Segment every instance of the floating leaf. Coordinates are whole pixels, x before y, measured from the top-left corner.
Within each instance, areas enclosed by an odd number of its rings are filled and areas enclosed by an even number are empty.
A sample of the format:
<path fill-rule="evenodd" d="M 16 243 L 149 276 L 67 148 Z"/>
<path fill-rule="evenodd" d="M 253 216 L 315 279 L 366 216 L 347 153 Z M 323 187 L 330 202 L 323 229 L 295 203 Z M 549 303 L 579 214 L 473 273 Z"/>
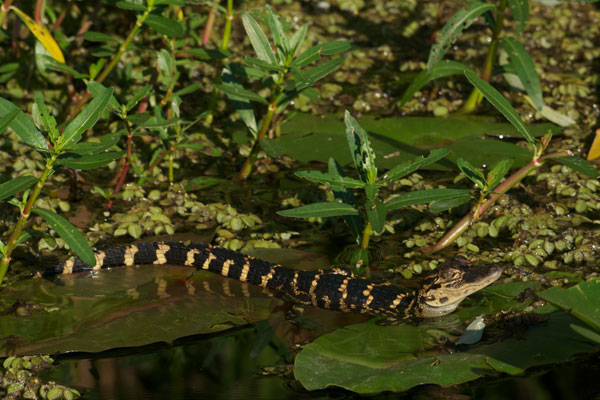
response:
<path fill-rule="evenodd" d="M 260 59 L 271 64 L 276 64 L 276 60 L 267 37 L 258 23 L 253 17 L 246 12 L 242 12 L 242 22 L 252 46 L 258 57 Z"/>
<path fill-rule="evenodd" d="M 513 38 L 502 37 L 501 42 L 509 57 L 516 73 L 520 79 L 523 86 L 530 97 L 536 109 L 541 111 L 543 104 L 543 100 L 541 86 L 538 74 L 535 69 L 535 66 L 531 57 L 523 45 Z"/>
<path fill-rule="evenodd" d="M 596 169 L 595 165 L 585 159 L 573 156 L 569 156 L 565 157 L 554 157 L 553 160 L 559 162 L 580 173 L 584 175 L 592 178 L 596 178 L 600 176 L 600 172 Z"/>
<path fill-rule="evenodd" d="M 335 202 L 322 202 L 301 206 L 293 209 L 278 211 L 277 214 L 288 217 L 300 218 L 323 217 L 328 217 L 350 215 L 358 215 L 358 210 L 352 206 L 347 204 Z"/>
<path fill-rule="evenodd" d="M 460 8 L 447 22 L 442 29 L 437 32 L 436 38 L 436 42 L 431 48 L 427 64 L 427 70 L 431 71 L 434 66 L 439 62 L 450 47 L 457 39 L 463 31 L 473 23 L 476 18 L 485 12 L 496 8 L 494 4 L 489 4 L 479 1 L 474 1 L 469 5 L 469 9 Z"/>
<path fill-rule="evenodd" d="M 120 151 L 116 152 L 108 152 L 97 154 L 74 157 L 67 156 L 68 154 L 64 157 L 58 158 L 56 163 L 73 169 L 84 170 L 91 170 L 108 164 L 112 161 L 124 155 L 125 151 Z"/>
<path fill-rule="evenodd" d="M 32 176 L 27 175 L 15 178 L 9 181 L 0 184 L 0 200 L 3 200 L 12 196 L 22 191 L 27 189 L 37 183 L 38 179 Z"/>
<path fill-rule="evenodd" d="M 65 60 L 61 50 L 59 46 L 45 26 L 38 23 L 15 6 L 11 6 L 10 9 L 15 12 L 26 25 L 32 33 L 40 42 L 52 57 L 58 62 L 64 64 Z"/>
<path fill-rule="evenodd" d="M 596 331 L 596 333 L 600 333 L 600 280 L 597 279 L 589 281 L 583 282 L 567 289 L 558 286 L 552 287 L 538 294 L 539 297 L 563 309 L 567 312 L 585 323 Z"/>
<path fill-rule="evenodd" d="M 531 145 L 535 145 L 535 141 L 528 130 L 526 126 L 516 111 L 504 97 L 494 88 L 486 82 L 484 81 L 472 71 L 465 71 L 465 75 L 469 80 L 483 95 L 496 109 L 502 113 L 505 117 L 522 135 Z"/>
<path fill-rule="evenodd" d="M 458 198 L 470 194 L 470 190 L 466 189 L 426 189 L 422 190 L 417 190 L 402 194 L 389 200 L 385 203 L 387 211 L 391 211 L 400 208 L 412 205 L 423 204 L 438 200 L 442 200 Z"/>
<path fill-rule="evenodd" d="M 31 211 L 40 216 L 48 222 L 48 223 L 79 257 L 88 265 L 93 266 L 96 264 L 96 260 L 93 251 L 81 233 L 67 220 L 54 212 L 43 209 L 35 208 Z"/>

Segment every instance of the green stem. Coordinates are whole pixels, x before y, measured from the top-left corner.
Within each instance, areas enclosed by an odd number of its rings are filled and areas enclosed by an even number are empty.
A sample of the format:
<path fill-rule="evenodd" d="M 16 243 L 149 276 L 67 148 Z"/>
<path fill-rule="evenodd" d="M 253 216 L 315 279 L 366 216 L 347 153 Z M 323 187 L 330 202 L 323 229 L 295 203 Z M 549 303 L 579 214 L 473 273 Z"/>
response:
<path fill-rule="evenodd" d="M 257 158 L 259 143 L 260 139 L 264 138 L 268 130 L 272 120 L 276 107 L 275 102 L 272 102 L 269 106 L 268 111 L 263 121 L 260 132 L 259 132 L 251 150 L 250 154 L 244 163 L 237 177 L 241 180 L 246 180 L 252 171 L 252 167 Z"/>
<path fill-rule="evenodd" d="M 503 27 L 504 14 L 503 13 L 506 7 L 506 0 L 501 0 L 497 8 L 495 25 L 494 25 L 492 41 L 488 50 L 481 75 L 481 77 L 485 82 L 489 82 L 497 57 L 500 37 Z M 463 114 L 472 113 L 484 98 L 478 89 L 474 88 L 463 106 L 459 113 Z"/>
<path fill-rule="evenodd" d="M 439 241 L 430 249 L 427 250 L 427 253 L 435 253 L 447 247 L 451 244 L 474 222 L 478 220 L 484 212 L 509 190 L 515 186 L 533 170 L 542 166 L 547 159 L 571 155 L 571 151 L 563 151 L 556 153 L 550 154 L 542 157 L 533 159 L 531 162 L 514 173 L 498 186 L 485 202 L 479 205 L 479 207 L 473 210 L 462 219 Z"/>
<path fill-rule="evenodd" d="M 27 222 L 34 204 L 38 197 L 45 182 L 49 176 L 52 170 L 52 168 L 59 154 L 55 153 L 47 160 L 46 165 L 41 177 L 35 187 L 22 211 L 19 219 L 9 238 L 6 246 L 7 252 L 0 261 L 0 284 L 1 284 L 7 272 L 11 259 L 12 253 L 17 244 L 19 238 L 24 227 Z"/>
<path fill-rule="evenodd" d="M 143 24 L 143 23 L 154 7 L 150 5 L 143 14 L 139 15 L 133 28 L 123 43 L 122 43 L 117 52 L 113 57 L 111 61 L 96 78 L 96 82 L 101 83 L 110 74 L 124 53 L 134 37 Z M 67 121 L 71 119 L 81 111 L 91 96 L 91 92 L 86 91 L 82 98 L 78 102 L 67 118 Z"/>
<path fill-rule="evenodd" d="M 361 240 L 361 249 L 367 250 L 369 245 L 370 238 L 372 231 L 372 227 L 370 222 L 367 222 L 367 223 L 363 231 L 362 237 Z"/>

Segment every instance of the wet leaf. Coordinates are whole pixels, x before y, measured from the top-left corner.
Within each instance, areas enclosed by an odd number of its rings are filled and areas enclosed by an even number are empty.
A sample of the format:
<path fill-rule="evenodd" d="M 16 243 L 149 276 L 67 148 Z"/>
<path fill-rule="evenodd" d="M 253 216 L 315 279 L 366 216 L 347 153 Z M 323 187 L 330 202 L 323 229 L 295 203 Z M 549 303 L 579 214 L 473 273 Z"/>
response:
<path fill-rule="evenodd" d="M 541 111 L 543 104 L 542 92 L 539 77 L 535 69 L 535 66 L 531 57 L 523 45 L 513 38 L 503 37 L 501 39 L 502 46 L 506 51 L 510 59 L 515 72 L 520 79 L 522 84 L 532 101 L 535 107 L 539 111 Z"/>
<path fill-rule="evenodd" d="M 358 215 L 358 210 L 352 206 L 347 204 L 335 202 L 322 202 L 301 206 L 293 209 L 278 211 L 277 214 L 287 217 L 301 218 L 322 217 L 328 217 L 350 215 Z"/>
<path fill-rule="evenodd" d="M 479 1 L 474 1 L 469 4 L 469 9 L 460 8 L 447 22 L 442 29 L 437 32 L 436 38 L 436 42 L 431 48 L 427 64 L 427 70 L 431 71 L 438 62 L 442 60 L 443 56 L 464 30 L 472 24 L 476 18 L 485 12 L 496 8 L 494 4 L 489 4 Z"/>
<path fill-rule="evenodd" d="M 466 196 L 470 194 L 470 190 L 466 189 L 425 189 L 423 190 L 416 190 L 406 193 L 400 195 L 391 199 L 385 203 L 387 211 L 391 211 L 400 208 L 412 205 L 423 204 L 433 201 L 452 199 Z"/>
<path fill-rule="evenodd" d="M 93 251 L 81 233 L 67 220 L 54 212 L 47 210 L 38 208 L 34 208 L 32 212 L 42 217 L 58 234 L 81 259 L 90 266 L 94 266 L 96 262 Z"/>
<path fill-rule="evenodd" d="M 6 199 L 22 191 L 27 189 L 37 183 L 38 179 L 32 176 L 21 176 L 0 184 L 0 200 Z"/>

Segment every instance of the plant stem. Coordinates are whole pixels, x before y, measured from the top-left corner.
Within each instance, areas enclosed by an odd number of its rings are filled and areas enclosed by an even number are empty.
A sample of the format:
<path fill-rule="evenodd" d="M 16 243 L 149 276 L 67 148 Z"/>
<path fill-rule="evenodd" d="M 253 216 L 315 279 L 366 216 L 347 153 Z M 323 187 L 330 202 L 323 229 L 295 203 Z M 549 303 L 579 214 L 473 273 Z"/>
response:
<path fill-rule="evenodd" d="M 143 14 L 139 15 L 134 26 L 125 40 L 121 45 L 109 64 L 103 68 L 102 72 L 96 77 L 96 82 L 101 83 L 110 74 L 122 56 L 147 17 L 153 9 L 153 7 L 148 7 Z M 67 121 L 71 119 L 81 111 L 91 96 L 90 92 L 87 90 L 77 103 L 67 118 Z"/>
<path fill-rule="evenodd" d="M 16 246 L 21 233 L 27 222 L 34 204 L 38 197 L 45 182 L 52 171 L 53 166 L 59 154 L 55 153 L 47 159 L 45 168 L 40 178 L 23 209 L 18 222 L 17 223 L 10 236 L 6 246 L 7 251 L 3 258 L 0 261 L 0 284 L 1 284 L 7 272 L 11 259 L 12 252 Z"/>
<path fill-rule="evenodd" d="M 255 141 L 252 147 L 251 152 L 247 159 L 245 161 L 237 177 L 241 180 L 247 179 L 251 172 L 253 164 L 256 160 L 258 152 L 259 144 L 260 139 L 264 138 L 268 130 L 272 120 L 274 113 L 276 109 L 276 105 L 274 101 L 270 104 L 269 103 L 268 111 L 263 121 L 260 132 L 259 132 Z"/>
<path fill-rule="evenodd" d="M 455 241 L 471 224 L 479 219 L 484 212 L 509 190 L 515 186 L 533 170 L 538 168 L 543 165 L 546 160 L 552 158 L 572 155 L 570 151 L 563 151 L 544 156 L 534 159 L 529 163 L 514 173 L 498 186 L 485 202 L 482 203 L 477 209 L 473 210 L 463 218 L 440 240 L 431 248 L 426 251 L 428 253 L 435 253 L 447 247 Z"/>
<path fill-rule="evenodd" d="M 481 77 L 485 82 L 489 82 L 497 57 L 500 38 L 500 35 L 503 29 L 504 11 L 506 7 L 506 0 L 501 0 L 497 8 L 495 25 L 494 26 L 492 40 L 486 57 L 481 75 Z M 463 106 L 459 113 L 466 114 L 473 112 L 480 103 L 483 98 L 482 94 L 480 93 L 478 89 L 474 88 Z"/>
<path fill-rule="evenodd" d="M 363 231 L 362 237 L 361 240 L 361 249 L 365 249 L 364 250 L 368 249 L 370 238 L 372 231 L 372 227 L 370 222 L 367 222 Z"/>

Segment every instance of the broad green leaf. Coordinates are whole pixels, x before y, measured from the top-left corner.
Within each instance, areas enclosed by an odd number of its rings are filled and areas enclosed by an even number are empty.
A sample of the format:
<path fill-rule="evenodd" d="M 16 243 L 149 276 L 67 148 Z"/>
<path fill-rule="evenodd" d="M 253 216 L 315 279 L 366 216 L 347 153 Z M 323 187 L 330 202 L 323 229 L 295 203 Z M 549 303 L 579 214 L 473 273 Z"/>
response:
<path fill-rule="evenodd" d="M 122 135 L 121 131 L 105 135 L 100 138 L 100 142 L 80 142 L 75 145 L 69 149 L 69 153 L 75 153 L 82 156 L 85 155 L 91 155 L 101 153 L 111 148 L 118 143 Z"/>
<path fill-rule="evenodd" d="M 600 174 L 594 164 L 582 158 L 577 157 L 573 156 L 569 156 L 565 157 L 556 157 L 552 159 L 565 165 L 574 170 L 586 176 L 593 178 L 597 178 Z"/>
<path fill-rule="evenodd" d="M 115 38 L 107 34 L 100 32 L 89 31 L 85 32 L 83 36 L 85 40 L 95 42 L 101 42 L 110 43 L 114 42 L 118 43 L 121 41 L 117 38 Z"/>
<path fill-rule="evenodd" d="M 303 78 L 296 83 L 296 89 L 301 90 L 311 85 L 320 79 L 332 72 L 340 66 L 345 60 L 345 56 L 325 61 L 320 64 L 305 71 L 301 71 L 304 73 Z"/>
<path fill-rule="evenodd" d="M 331 188 L 335 199 L 345 204 L 349 204 L 357 209 L 358 205 L 355 197 L 353 191 L 341 185 L 331 184 Z M 363 222 L 360 215 L 346 215 L 342 217 L 348 226 L 349 226 L 357 244 L 360 244 L 363 228 Z M 338 164 L 336 160 L 330 157 L 328 161 L 328 173 L 332 176 L 342 178 L 346 177 L 342 167 Z"/>
<path fill-rule="evenodd" d="M 88 265 L 93 266 L 97 263 L 93 251 L 83 236 L 76 227 L 75 227 L 67 220 L 61 216 L 49 210 L 35 208 L 31 211 L 40 216 L 48 222 L 48 223 L 69 246 L 75 253 L 79 257 Z"/>
<path fill-rule="evenodd" d="M 240 85 L 234 84 L 230 82 L 225 82 L 216 86 L 228 95 L 235 96 L 236 98 L 249 100 L 254 101 L 267 105 L 268 101 L 260 95 L 253 92 L 245 89 Z"/>
<path fill-rule="evenodd" d="M 0 184 L 0 200 L 6 199 L 32 186 L 38 182 L 38 179 L 32 176 L 21 176 L 23 177 L 18 177 L 6 182 Z"/>
<path fill-rule="evenodd" d="M 351 47 L 350 43 L 346 40 L 341 40 L 339 41 L 334 41 L 315 45 L 301 54 L 292 62 L 291 66 L 300 68 L 313 62 L 319 60 L 322 56 L 338 54 L 349 50 Z"/>
<path fill-rule="evenodd" d="M 128 1 L 119 1 L 114 4 L 118 7 L 122 9 L 136 11 L 145 11 L 146 7 L 142 4 L 132 2 Z"/>
<path fill-rule="evenodd" d="M 377 168 L 375 164 L 375 155 L 370 145 L 368 137 L 366 132 L 350 114 L 346 109 L 344 121 L 346 126 L 346 136 L 354 164 L 361 180 L 365 183 L 375 183 L 377 176 Z"/>
<path fill-rule="evenodd" d="M 182 35 L 184 31 L 183 26 L 178 22 L 174 20 L 158 15 L 153 14 L 149 14 L 145 20 L 144 19 L 144 24 L 147 25 L 157 32 L 161 34 L 165 35 L 169 37 L 178 37 Z"/>
<path fill-rule="evenodd" d="M 91 80 L 87 82 L 88 89 L 94 98 L 99 96 L 107 89 L 103 84 Z M 108 109 L 112 111 L 116 111 L 121 109 L 121 105 L 117 100 L 114 95 L 111 95 L 110 100 L 108 105 Z"/>
<path fill-rule="evenodd" d="M 301 218 L 322 217 L 327 217 L 351 215 L 358 215 L 358 210 L 350 205 L 336 202 L 321 202 L 302 206 L 293 209 L 278 211 L 277 214 L 287 217 Z"/>
<path fill-rule="evenodd" d="M 457 166 L 466 177 L 474 183 L 482 190 L 484 190 L 486 186 L 486 180 L 483 172 L 478 169 L 472 165 L 467 161 L 461 158 L 457 159 Z"/>
<path fill-rule="evenodd" d="M 384 182 L 387 183 L 401 178 L 414 172 L 421 167 L 430 165 L 438 161 L 448 155 L 452 150 L 448 148 L 433 149 L 428 156 L 424 158 L 423 156 L 420 157 L 411 162 L 405 162 L 394 167 L 384 175 Z"/>
<path fill-rule="evenodd" d="M 387 201 L 385 205 L 388 212 L 400 208 L 412 205 L 423 204 L 435 201 L 451 199 L 465 196 L 465 195 L 470 194 L 470 190 L 466 189 L 427 189 L 423 190 L 417 190 L 402 194 Z"/>
<path fill-rule="evenodd" d="M 515 35 L 520 35 L 526 25 L 529 15 L 529 4 L 528 0 L 508 0 L 508 4 L 511 10 L 514 19 L 518 23 L 515 30 Z"/>
<path fill-rule="evenodd" d="M 414 94 L 432 80 L 453 75 L 462 75 L 465 70 L 472 70 L 472 68 L 462 63 L 451 60 L 443 60 L 438 63 L 430 70 L 425 69 L 418 74 L 406 90 L 403 95 L 401 100 L 400 107 L 404 106 L 408 100 L 412 98 Z"/>
<path fill-rule="evenodd" d="M 81 139 L 83 133 L 94 126 L 108 105 L 113 92 L 113 87 L 105 89 L 86 106 L 85 109 L 72 119 L 63 131 L 63 139 L 61 148 L 68 149 L 75 144 Z"/>
<path fill-rule="evenodd" d="M 64 64 L 65 60 L 59 45 L 54 39 L 51 34 L 45 26 L 40 24 L 21 11 L 20 9 L 14 6 L 10 6 L 10 9 L 15 12 L 26 25 L 39 42 L 43 45 L 51 56 L 58 62 Z"/>
<path fill-rule="evenodd" d="M 373 231 L 377 234 L 381 234 L 383 231 L 386 218 L 386 212 L 387 212 L 385 204 L 379 199 L 375 199 L 374 201 L 368 200 L 367 205 L 366 213 L 368 219 L 371 224 Z"/>
<path fill-rule="evenodd" d="M 149 94 L 152 89 L 152 85 L 148 84 L 140 88 L 133 93 L 132 98 L 128 101 L 126 105 L 126 109 L 129 111 L 130 110 L 137 105 L 137 103 Z"/>
<path fill-rule="evenodd" d="M 538 111 L 542 109 L 543 101 L 541 86 L 538 74 L 535 69 L 535 66 L 531 57 L 523 45 L 513 38 L 503 37 L 502 36 L 501 41 L 503 47 L 506 51 L 511 61 L 513 67 L 527 93 L 531 99 L 535 107 Z"/>
<path fill-rule="evenodd" d="M 600 280 L 596 279 L 580 283 L 567 289 L 560 287 L 552 287 L 538 294 L 539 297 L 561 308 L 570 314 L 582 321 L 596 331 L 596 333 L 600 333 Z"/>
<path fill-rule="evenodd" d="M 354 179 L 349 177 L 344 177 L 337 175 L 326 174 L 319 171 L 300 171 L 295 173 L 296 176 L 303 178 L 312 182 L 319 183 L 328 183 L 334 185 L 338 185 L 350 188 L 361 188 L 365 187 L 365 183 L 359 180 Z"/>
<path fill-rule="evenodd" d="M 277 64 L 276 60 L 267 37 L 258 23 L 253 17 L 246 12 L 242 12 L 242 19 L 243 25 L 253 47 L 259 59 L 272 64 Z"/>
<path fill-rule="evenodd" d="M 275 45 L 282 50 L 284 56 L 288 55 L 290 51 L 290 46 L 289 41 L 284 31 L 278 16 L 274 13 L 269 5 L 266 6 L 267 12 L 267 18 L 269 25 L 273 38 Z"/>
<path fill-rule="evenodd" d="M 472 198 L 470 194 L 465 194 L 461 196 L 448 199 L 432 201 L 428 209 L 431 213 L 438 213 L 452 209 L 466 203 L 470 202 Z"/>
<path fill-rule="evenodd" d="M 509 159 L 503 160 L 495 164 L 493 168 L 489 172 L 487 175 L 487 190 L 486 195 L 492 192 L 500 183 L 504 177 L 508 173 L 514 161 L 515 160 Z"/>
<path fill-rule="evenodd" d="M 48 146 L 46 141 L 42 134 L 38 130 L 33 122 L 17 107 L 9 101 L 2 98 L 0 98 L 0 118 L 5 118 L 13 114 L 17 109 L 17 115 L 8 126 L 22 139 L 24 143 L 38 150 L 48 150 Z"/>
<path fill-rule="evenodd" d="M 473 71 L 465 71 L 465 75 L 469 80 L 483 95 L 496 109 L 502 113 L 505 117 L 522 135 L 531 145 L 535 145 L 535 141 L 528 129 L 516 111 L 504 97 L 497 90 L 477 76 Z"/>
<path fill-rule="evenodd" d="M 0 119 L 0 134 L 4 132 L 10 125 L 13 121 L 19 114 L 20 110 L 16 107 L 10 111 L 2 117 Z"/>
<path fill-rule="evenodd" d="M 115 152 L 106 152 L 98 154 L 78 156 L 79 157 L 72 157 L 68 154 L 63 158 L 58 158 L 56 163 L 73 169 L 84 170 L 91 170 L 108 164 L 112 161 L 119 158 L 125 154 L 124 150 Z"/>
<path fill-rule="evenodd" d="M 427 64 L 427 70 L 431 71 L 434 66 L 439 62 L 450 47 L 457 39 L 464 29 L 468 28 L 474 21 L 479 16 L 485 12 L 496 8 L 494 4 L 489 4 L 479 1 L 474 1 L 469 4 L 469 9 L 460 8 L 447 22 L 442 29 L 437 32 L 436 38 L 436 42 L 431 48 Z"/>

